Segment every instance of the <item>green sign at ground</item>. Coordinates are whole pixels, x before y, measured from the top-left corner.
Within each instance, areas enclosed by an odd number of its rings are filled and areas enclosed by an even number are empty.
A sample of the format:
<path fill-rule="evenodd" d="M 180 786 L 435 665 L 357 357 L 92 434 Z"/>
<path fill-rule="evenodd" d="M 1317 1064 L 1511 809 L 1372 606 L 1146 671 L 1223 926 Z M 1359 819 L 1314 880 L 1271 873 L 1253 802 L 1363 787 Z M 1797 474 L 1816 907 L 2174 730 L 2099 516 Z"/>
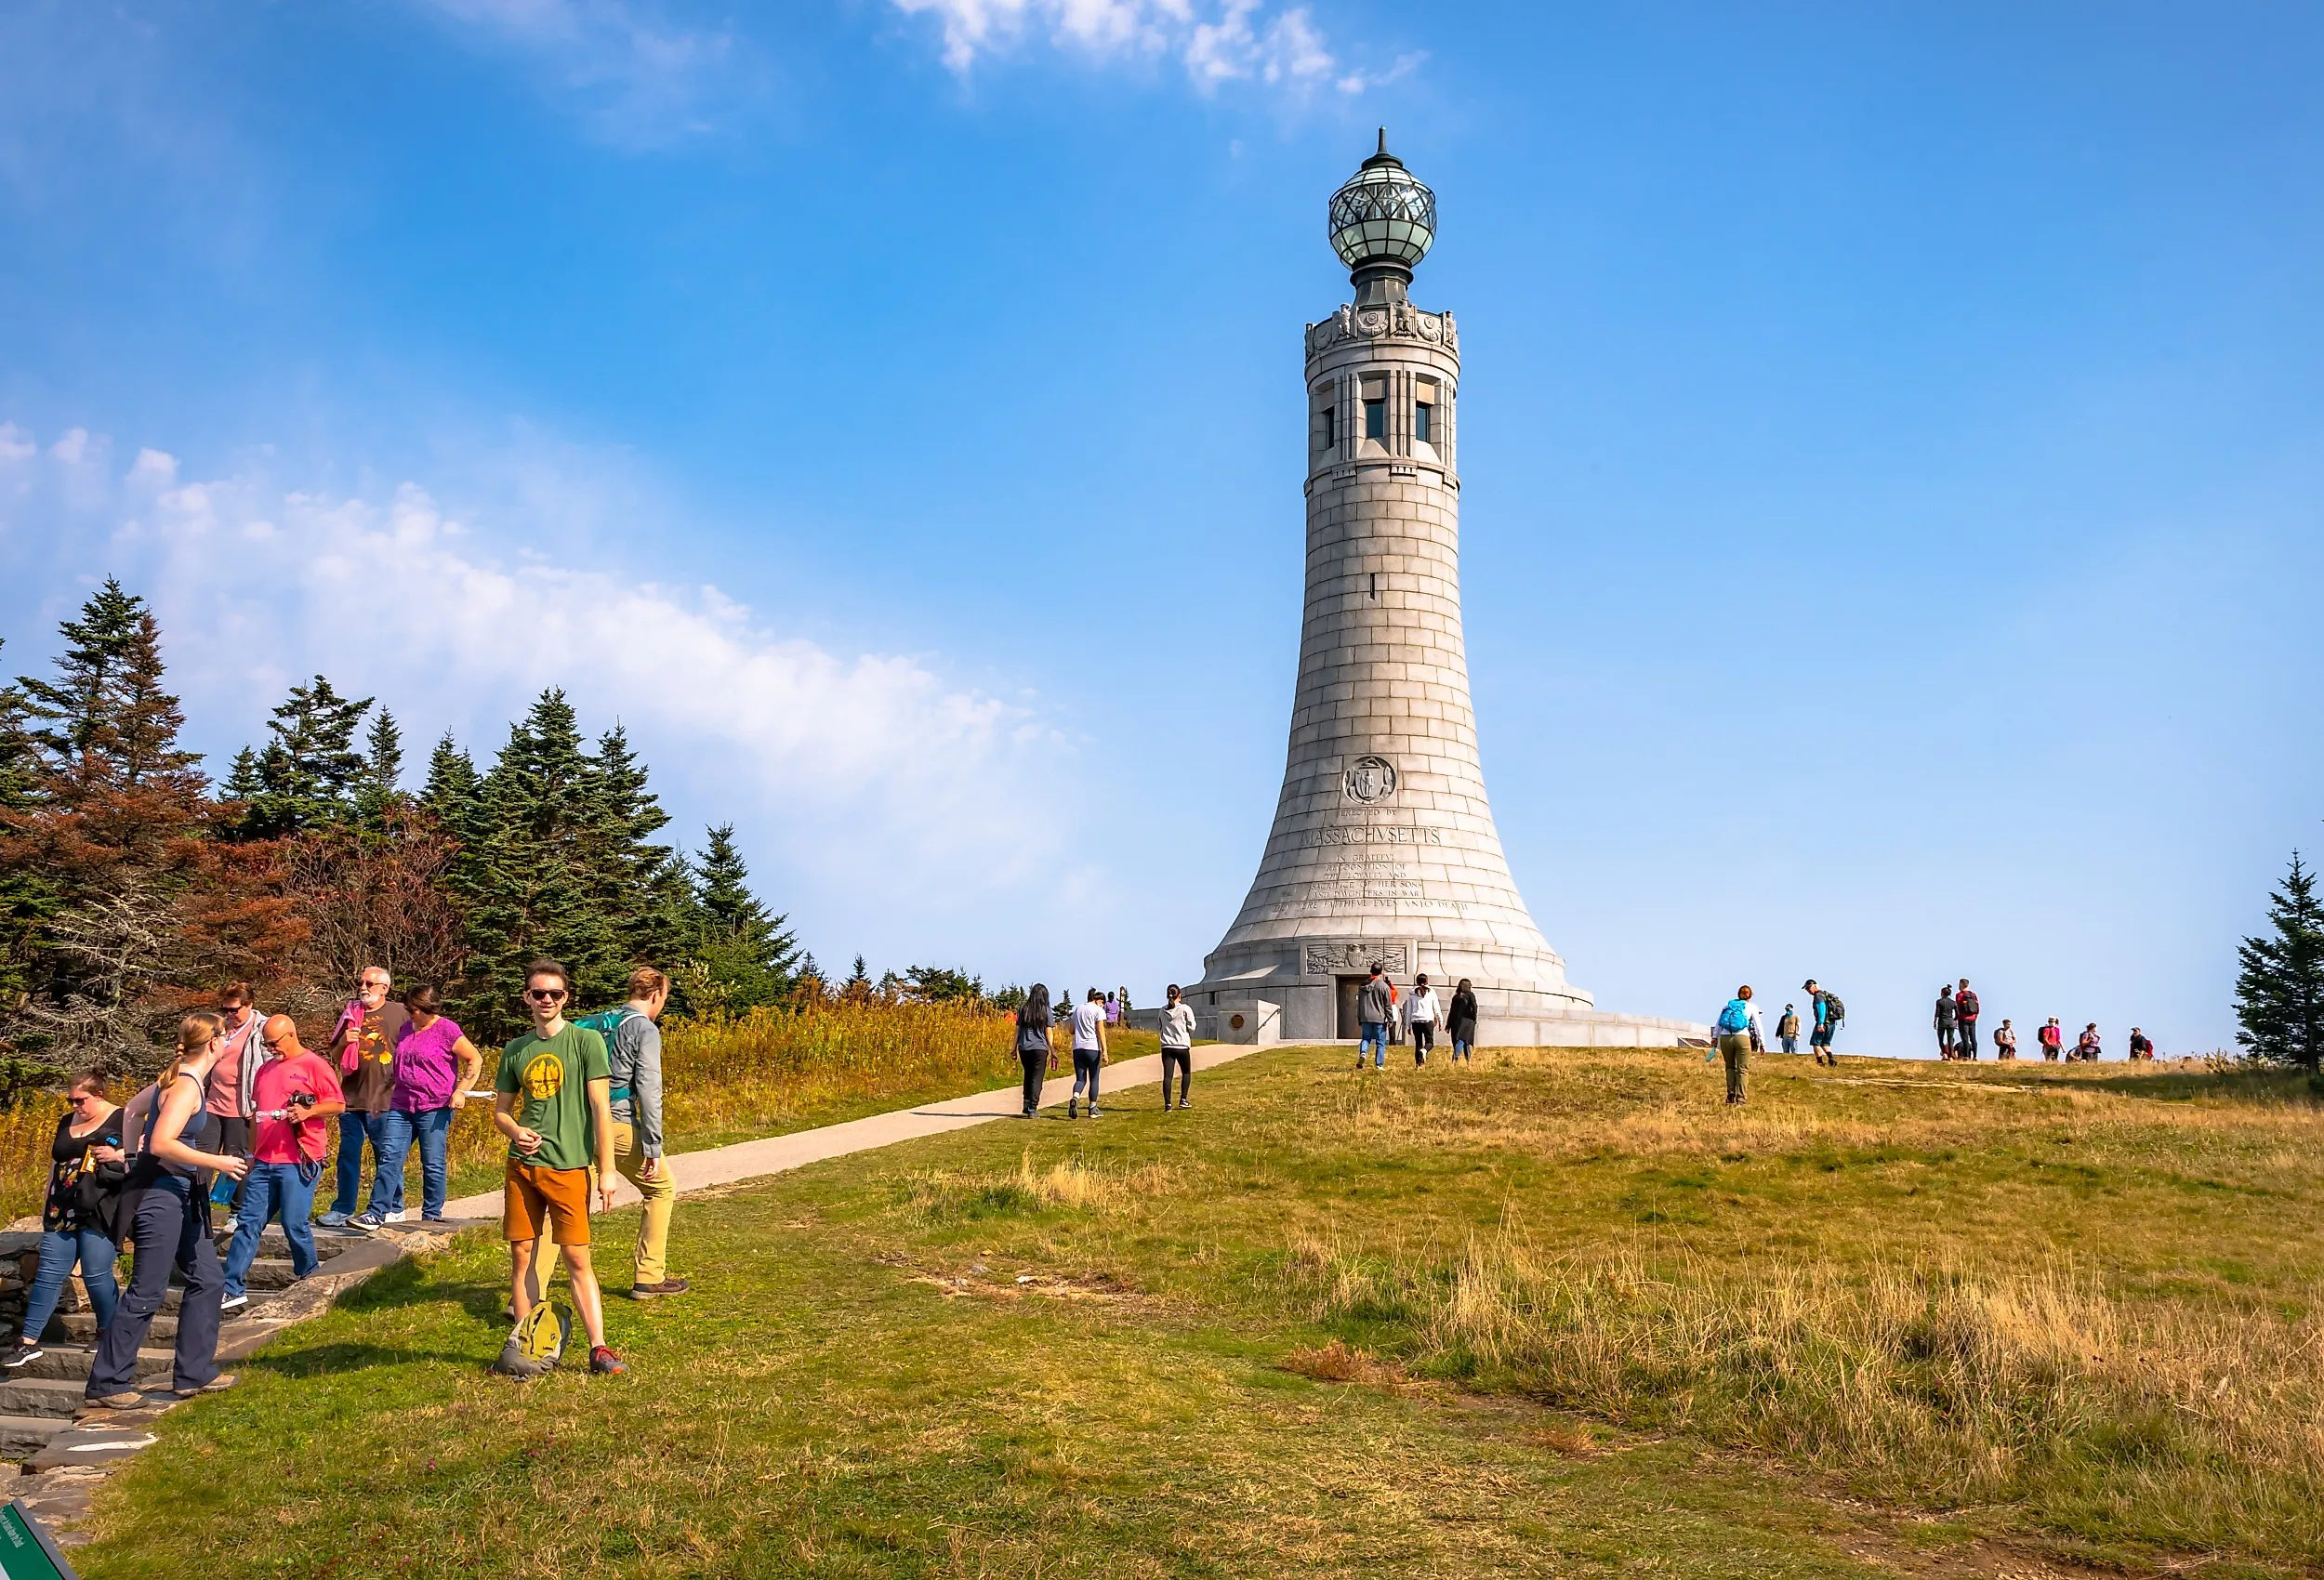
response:
<path fill-rule="evenodd" d="M 0 1508 L 0 1580 L 79 1580 L 35 1517 L 18 1500 Z"/>

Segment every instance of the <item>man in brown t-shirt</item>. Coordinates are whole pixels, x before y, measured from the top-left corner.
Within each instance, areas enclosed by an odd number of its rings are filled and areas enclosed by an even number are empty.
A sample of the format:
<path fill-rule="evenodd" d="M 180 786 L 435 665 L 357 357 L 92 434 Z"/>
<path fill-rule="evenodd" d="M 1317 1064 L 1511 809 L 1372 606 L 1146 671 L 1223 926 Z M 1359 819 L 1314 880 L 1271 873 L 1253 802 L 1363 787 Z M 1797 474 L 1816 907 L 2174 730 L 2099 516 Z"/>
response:
<path fill-rule="evenodd" d="M 382 1211 L 376 1176 L 384 1116 L 392 1105 L 394 1049 L 410 1018 L 403 1005 L 388 998 L 392 978 L 384 968 L 370 965 L 359 974 L 358 996 L 342 1010 L 324 1055 L 338 1071 L 347 1110 L 340 1115 L 336 1194 L 331 1209 L 318 1221 L 324 1226 L 369 1230 L 404 1219 L 403 1210 Z M 363 1148 L 368 1141 L 373 1151 L 374 1180 L 369 1207 L 359 1215 L 354 1211 L 362 1181 Z"/>

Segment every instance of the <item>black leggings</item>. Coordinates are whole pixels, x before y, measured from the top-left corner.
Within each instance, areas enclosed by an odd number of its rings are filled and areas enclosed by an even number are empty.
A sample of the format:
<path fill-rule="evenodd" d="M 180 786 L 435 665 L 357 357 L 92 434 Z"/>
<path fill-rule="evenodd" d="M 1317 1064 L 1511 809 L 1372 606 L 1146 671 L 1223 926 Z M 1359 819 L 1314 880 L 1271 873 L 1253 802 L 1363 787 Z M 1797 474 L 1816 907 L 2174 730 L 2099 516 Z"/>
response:
<path fill-rule="evenodd" d="M 1050 1055 L 1047 1049 L 1029 1049 L 1020 1048 L 1020 1057 L 1023 1067 L 1023 1111 L 1028 1114 L 1037 1112 L 1046 1077 Z"/>
<path fill-rule="evenodd" d="M 1435 1023 L 1432 1020 L 1416 1020 L 1411 1023 L 1410 1030 L 1417 1065 L 1425 1062 L 1426 1055 L 1433 1048 L 1435 1036 Z"/>
<path fill-rule="evenodd" d="M 184 1283 L 177 1330 L 173 1388 L 180 1392 L 202 1388 L 219 1375 L 216 1361 L 225 1275 L 203 1223 L 191 1179 L 171 1177 L 133 1194 L 124 1229 L 135 1251 L 131 1283 L 99 1341 L 85 1397 L 93 1400 L 137 1389 L 138 1355 L 154 1315 L 164 1308 L 173 1266 Z"/>
<path fill-rule="evenodd" d="M 1164 1047 L 1161 1050 L 1162 1071 L 1162 1096 L 1165 1108 L 1170 1104 L 1171 1073 L 1174 1067 L 1178 1071 L 1180 1078 L 1179 1096 L 1181 1101 L 1185 1100 L 1191 1086 L 1191 1048 Z"/>
<path fill-rule="evenodd" d="M 1076 1097 L 1081 1093 L 1086 1080 L 1089 1104 L 1094 1110 L 1098 1102 L 1102 1055 L 1098 1050 L 1076 1048 L 1073 1053 L 1074 1079 L 1074 1093 Z"/>

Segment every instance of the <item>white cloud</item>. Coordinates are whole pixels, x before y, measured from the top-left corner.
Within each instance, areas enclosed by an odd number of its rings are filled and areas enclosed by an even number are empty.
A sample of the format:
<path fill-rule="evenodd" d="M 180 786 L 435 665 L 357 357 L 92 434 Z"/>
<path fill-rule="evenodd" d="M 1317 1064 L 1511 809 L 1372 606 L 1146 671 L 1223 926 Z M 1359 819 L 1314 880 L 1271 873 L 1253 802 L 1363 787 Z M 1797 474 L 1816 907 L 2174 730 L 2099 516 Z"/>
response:
<path fill-rule="evenodd" d="M 778 875 L 840 874 L 863 894 L 892 893 L 938 909 L 1013 886 L 1054 866 L 1071 839 L 1048 763 L 1061 737 L 1031 708 L 949 681 L 931 660 L 897 652 L 848 653 L 780 631 L 719 588 L 643 584 L 614 565 L 575 565 L 552 520 L 463 524 L 413 482 L 377 499 L 285 490 L 256 472 L 178 482 L 175 458 L 150 448 L 99 507 L 75 496 L 60 448 L 46 489 L 0 499 L 0 539 L 14 560 L 39 545 L 55 561 L 34 575 L 70 589 L 111 573 L 149 597 L 162 615 L 173 673 L 196 723 L 253 735 L 290 678 L 322 671 L 350 692 L 381 696 L 427 749 L 446 723 L 483 759 L 541 689 L 563 687 L 592 731 L 622 719 L 673 799 L 738 822 Z"/>
<path fill-rule="evenodd" d="M 1018 46 L 1028 33 L 1044 33 L 1052 44 L 1103 60 L 1140 56 L 1175 59 L 1196 86 L 1206 91 L 1241 80 L 1301 91 L 1327 83 L 1348 92 L 1360 91 L 1376 80 L 1353 71 L 1334 76 L 1338 62 L 1304 6 L 1268 13 L 1258 0 L 891 0 L 905 14 L 931 16 L 942 27 L 944 61 L 956 72 L 967 72 L 977 61 Z"/>
<path fill-rule="evenodd" d="M 12 422 L 0 422 L 0 463 L 12 463 L 28 459 L 36 454 L 37 447 L 31 434 Z"/>
<path fill-rule="evenodd" d="M 465 37 L 522 52 L 539 64 L 554 92 L 577 103 L 599 132 L 614 142 L 640 146 L 662 145 L 712 130 L 721 112 L 756 85 L 751 52 L 728 29 L 682 26 L 654 7 L 632 0 L 414 0 L 422 8 L 448 21 Z"/>
<path fill-rule="evenodd" d="M 77 427 L 69 430 L 50 447 L 49 454 L 69 466 L 77 466 L 82 463 L 87 452 L 91 440 L 86 429 Z"/>

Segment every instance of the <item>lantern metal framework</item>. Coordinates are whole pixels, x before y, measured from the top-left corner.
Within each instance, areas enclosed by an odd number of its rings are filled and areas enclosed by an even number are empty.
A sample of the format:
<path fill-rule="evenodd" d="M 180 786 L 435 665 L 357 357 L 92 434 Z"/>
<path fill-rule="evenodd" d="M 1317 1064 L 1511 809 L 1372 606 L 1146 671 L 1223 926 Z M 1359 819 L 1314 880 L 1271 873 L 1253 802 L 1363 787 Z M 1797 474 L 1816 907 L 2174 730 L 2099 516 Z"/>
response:
<path fill-rule="evenodd" d="M 1434 194 L 1387 151 L 1384 127 L 1380 130 L 1378 151 L 1364 162 L 1357 174 L 1334 192 L 1329 204 L 1329 233 L 1334 250 L 1350 270 L 1359 301 L 1401 299 L 1416 265 L 1426 256 L 1433 238 L 1436 221 Z"/>

